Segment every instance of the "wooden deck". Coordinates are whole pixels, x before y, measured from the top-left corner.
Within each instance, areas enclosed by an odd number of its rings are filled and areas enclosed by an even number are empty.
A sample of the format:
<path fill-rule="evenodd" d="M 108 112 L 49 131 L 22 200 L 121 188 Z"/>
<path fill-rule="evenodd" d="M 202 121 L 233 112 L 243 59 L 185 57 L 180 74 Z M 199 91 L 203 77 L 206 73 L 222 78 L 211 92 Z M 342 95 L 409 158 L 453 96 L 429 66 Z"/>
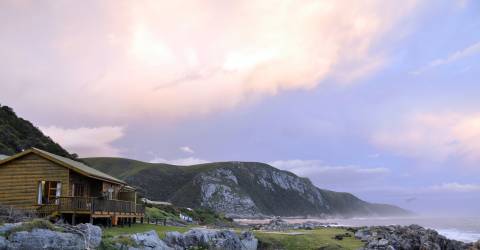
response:
<path fill-rule="evenodd" d="M 108 200 L 90 197 L 59 197 L 50 204 L 40 205 L 37 210 L 38 213 L 43 216 L 47 216 L 53 214 L 53 213 L 79 215 L 89 215 L 91 219 L 96 218 L 111 218 L 113 225 L 116 225 L 116 221 L 120 218 L 134 218 L 143 220 L 145 209 L 143 204 L 136 204 L 130 201 L 116 200 Z"/>

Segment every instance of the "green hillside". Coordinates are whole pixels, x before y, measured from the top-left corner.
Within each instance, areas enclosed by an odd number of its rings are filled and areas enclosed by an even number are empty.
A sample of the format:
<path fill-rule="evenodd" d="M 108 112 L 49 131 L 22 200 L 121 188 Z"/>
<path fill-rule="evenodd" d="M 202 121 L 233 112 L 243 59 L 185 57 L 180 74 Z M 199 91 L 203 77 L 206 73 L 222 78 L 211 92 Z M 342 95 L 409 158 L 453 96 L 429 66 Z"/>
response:
<path fill-rule="evenodd" d="M 0 154 L 7 155 L 12 155 L 21 152 L 22 150 L 34 147 L 65 157 L 73 158 L 75 156 L 70 154 L 58 144 L 54 142 L 51 138 L 45 135 L 30 122 L 19 117 L 15 113 L 9 106 L 0 106 Z"/>
<path fill-rule="evenodd" d="M 297 216 L 302 215 L 321 216 L 338 215 L 336 216 L 373 215 L 379 216 L 407 214 L 408 212 L 395 206 L 367 203 L 348 193 L 343 193 L 320 189 L 314 186 L 308 179 L 299 177 L 290 172 L 279 170 L 264 163 L 248 162 L 221 162 L 187 166 L 177 166 L 158 163 L 147 163 L 133 160 L 117 158 L 85 158 L 82 160 L 93 167 L 122 179 L 134 186 L 146 197 L 153 200 L 170 201 L 177 205 L 196 208 L 204 207 L 235 216 L 251 216 L 266 215 Z"/>

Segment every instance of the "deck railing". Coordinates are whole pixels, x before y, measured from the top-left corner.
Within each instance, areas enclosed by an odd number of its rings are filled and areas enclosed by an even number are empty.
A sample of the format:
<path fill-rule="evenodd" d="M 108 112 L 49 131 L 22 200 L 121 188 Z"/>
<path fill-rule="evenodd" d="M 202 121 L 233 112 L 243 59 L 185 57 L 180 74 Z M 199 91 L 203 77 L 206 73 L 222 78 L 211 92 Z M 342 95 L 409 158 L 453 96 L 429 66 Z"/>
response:
<path fill-rule="evenodd" d="M 88 197 L 58 197 L 50 204 L 40 206 L 43 208 L 47 208 L 51 211 L 52 210 L 62 212 L 62 211 L 75 212 L 100 212 L 123 213 L 144 213 L 144 204 L 135 204 L 135 202 L 119 200 L 107 200 L 98 198 Z"/>
<path fill-rule="evenodd" d="M 136 212 L 138 213 L 142 213 L 142 215 L 145 211 L 145 206 L 142 204 L 136 204 Z"/>

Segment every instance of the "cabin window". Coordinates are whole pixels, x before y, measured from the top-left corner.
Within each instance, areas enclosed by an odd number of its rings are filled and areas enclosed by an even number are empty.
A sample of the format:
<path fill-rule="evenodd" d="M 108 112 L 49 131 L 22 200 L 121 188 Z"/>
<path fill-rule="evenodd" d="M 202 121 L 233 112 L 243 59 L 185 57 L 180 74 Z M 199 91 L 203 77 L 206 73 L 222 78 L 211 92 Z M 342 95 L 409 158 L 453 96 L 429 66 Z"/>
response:
<path fill-rule="evenodd" d="M 62 196 L 61 195 L 61 182 L 55 181 L 40 181 L 38 185 L 38 204 L 58 204 L 58 199 L 55 198 Z"/>
<path fill-rule="evenodd" d="M 86 188 L 85 184 L 77 183 L 73 184 L 72 185 L 72 196 L 79 197 L 85 197 L 86 193 Z"/>

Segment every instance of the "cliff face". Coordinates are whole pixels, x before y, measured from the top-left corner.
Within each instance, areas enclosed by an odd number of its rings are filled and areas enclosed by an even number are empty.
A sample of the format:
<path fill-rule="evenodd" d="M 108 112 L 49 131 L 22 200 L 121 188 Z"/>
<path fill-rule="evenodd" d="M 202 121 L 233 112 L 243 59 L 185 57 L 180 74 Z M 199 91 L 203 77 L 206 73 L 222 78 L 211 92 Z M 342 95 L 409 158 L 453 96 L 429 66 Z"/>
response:
<path fill-rule="evenodd" d="M 114 174 L 139 188 L 144 195 L 153 200 L 167 200 L 179 206 L 209 208 L 233 217 L 253 217 L 265 215 L 290 216 L 367 216 L 404 215 L 409 212 L 394 206 L 368 203 L 359 199 L 352 194 L 335 192 L 317 188 L 308 179 L 299 177 L 290 172 L 280 170 L 266 164 L 253 162 L 224 162 L 196 165 L 187 167 L 136 162 L 129 160 L 129 164 L 121 163 L 120 159 L 106 158 L 83 159 L 92 166 L 108 173 Z M 119 164 L 124 169 L 121 171 L 115 170 L 115 164 Z"/>

